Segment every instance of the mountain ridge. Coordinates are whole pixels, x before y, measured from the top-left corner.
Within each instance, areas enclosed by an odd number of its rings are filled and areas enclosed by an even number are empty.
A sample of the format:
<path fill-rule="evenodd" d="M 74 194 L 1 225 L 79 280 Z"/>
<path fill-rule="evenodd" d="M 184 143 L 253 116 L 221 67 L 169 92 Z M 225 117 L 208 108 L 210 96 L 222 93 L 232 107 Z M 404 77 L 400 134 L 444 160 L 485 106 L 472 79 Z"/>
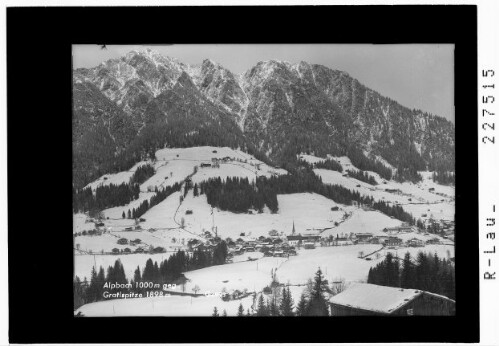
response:
<path fill-rule="evenodd" d="M 139 138 L 144 128 L 154 126 L 161 128 L 175 123 L 184 133 L 174 140 L 163 134 L 155 134 L 163 139 L 155 141 L 159 147 L 197 144 L 220 144 L 238 147 L 266 156 L 278 165 L 293 161 L 298 153 L 312 153 L 319 156 L 347 154 L 353 150 L 360 149 L 374 156 L 380 157 L 395 167 L 413 172 L 426 169 L 454 169 L 454 125 L 446 119 L 418 110 L 412 110 L 364 85 L 345 72 L 302 61 L 296 64 L 275 60 L 261 61 L 240 75 L 235 74 L 218 63 L 206 58 L 200 65 L 189 65 L 148 49 L 140 51 L 132 51 L 117 59 L 110 59 L 93 68 L 74 70 L 73 90 L 77 83 L 89 83 L 95 86 L 105 97 L 131 119 L 125 122 L 125 133 L 136 133 Z M 201 130 L 207 139 L 194 132 Z M 81 93 L 74 93 L 74 97 L 81 98 Z M 143 155 L 140 149 L 133 156 Z M 230 139 L 222 138 L 230 134 Z M 218 139 L 213 134 L 223 137 Z"/>

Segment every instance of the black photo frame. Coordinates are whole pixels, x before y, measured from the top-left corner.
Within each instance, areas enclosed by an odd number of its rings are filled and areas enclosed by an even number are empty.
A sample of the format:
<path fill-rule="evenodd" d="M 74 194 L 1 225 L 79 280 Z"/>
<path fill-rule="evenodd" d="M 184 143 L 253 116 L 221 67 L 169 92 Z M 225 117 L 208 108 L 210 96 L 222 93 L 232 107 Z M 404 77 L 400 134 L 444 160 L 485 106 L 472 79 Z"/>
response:
<path fill-rule="evenodd" d="M 478 226 L 477 39 L 477 7 L 473 5 L 413 5 L 377 6 L 283 6 L 129 7 L 7 8 L 8 187 L 9 309 L 9 334 L 11 343 L 128 343 L 299 342 L 477 342 L 479 338 Z M 140 44 L 185 43 L 455 43 L 456 209 L 456 315 L 449 317 L 342 317 L 244 318 L 156 317 L 74 318 L 73 313 L 73 269 L 71 189 L 71 177 L 72 44 Z"/>

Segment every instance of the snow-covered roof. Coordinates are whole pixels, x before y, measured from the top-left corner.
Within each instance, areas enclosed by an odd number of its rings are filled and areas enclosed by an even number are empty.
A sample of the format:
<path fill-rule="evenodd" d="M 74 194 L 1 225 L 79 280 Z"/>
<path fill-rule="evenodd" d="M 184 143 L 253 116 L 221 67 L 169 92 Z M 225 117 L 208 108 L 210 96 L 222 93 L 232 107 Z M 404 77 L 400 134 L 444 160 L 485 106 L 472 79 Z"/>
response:
<path fill-rule="evenodd" d="M 330 299 L 330 303 L 346 306 L 354 308 L 383 313 L 391 313 L 423 293 L 423 291 L 419 290 L 382 286 L 371 284 L 358 283 L 353 285 L 346 290 L 335 296 Z"/>

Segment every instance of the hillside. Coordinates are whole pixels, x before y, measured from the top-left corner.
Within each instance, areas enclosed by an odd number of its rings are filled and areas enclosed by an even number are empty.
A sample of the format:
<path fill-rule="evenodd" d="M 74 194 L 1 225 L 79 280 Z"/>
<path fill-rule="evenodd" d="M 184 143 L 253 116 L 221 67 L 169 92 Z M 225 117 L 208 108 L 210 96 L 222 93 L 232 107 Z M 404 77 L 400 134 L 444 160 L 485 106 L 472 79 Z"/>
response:
<path fill-rule="evenodd" d="M 407 108 L 367 87 L 345 73 L 322 66 L 302 62 L 295 64 L 274 60 L 261 62 L 241 75 L 236 75 L 216 62 L 205 60 L 198 66 L 191 66 L 149 50 L 131 52 L 120 58 L 107 61 L 94 68 L 75 70 L 73 80 L 76 127 L 74 132 L 76 185 L 80 187 L 100 175 L 129 169 L 137 162 L 153 155 L 156 150 L 166 147 L 185 147 L 205 145 L 226 146 L 255 155 L 260 160 L 286 166 L 294 163 L 296 154 L 304 152 L 320 156 L 350 156 L 360 149 L 405 172 L 401 179 L 413 177 L 415 171 L 434 170 L 454 170 L 454 125 L 443 118 Z M 103 138 L 95 142 L 96 131 Z"/>
<path fill-rule="evenodd" d="M 253 209 L 241 214 L 210 207 L 205 194 L 195 195 L 192 187 L 185 193 L 186 184 L 199 184 L 215 177 L 226 179 L 236 176 L 256 182 L 262 177 L 289 175 L 285 170 L 272 167 L 244 152 L 226 147 L 167 148 L 156 151 L 153 160 L 139 162 L 131 170 L 101 177 L 87 185 L 94 193 L 100 187 L 124 183 L 130 180 L 137 169 L 143 165 L 152 165 L 156 171 L 141 184 L 138 199 L 124 205 L 103 210 L 99 222 L 82 213 L 74 214 L 75 273 L 80 279 L 89 278 L 93 267 L 109 268 L 119 259 L 124 267 L 124 275 L 131 280 L 137 267 L 142 271 L 148 258 L 160 264 L 180 250 L 192 255 L 194 251 L 189 244 L 194 240 L 202 244 L 210 244 L 212 237 L 207 237 L 206 232 L 226 240 L 250 242 L 268 235 L 273 229 L 283 240 L 295 229 L 297 234 L 315 233 L 320 234 L 322 241 L 369 233 L 386 238 L 385 228 L 403 226 L 402 222 L 379 211 L 353 205 L 345 205 L 314 193 L 291 193 L 277 195 L 279 210 L 274 213 L 265 208 L 261 213 Z M 184 272 L 186 280 L 181 290 L 190 293 L 196 285 L 204 292 L 244 290 L 258 294 L 269 282 L 269 272 L 274 270 L 280 283 L 292 284 L 293 299 L 298 300 L 307 281 L 318 267 L 322 268 L 327 279 L 331 282 L 340 278 L 348 284 L 366 280 L 369 269 L 384 259 L 388 251 L 397 257 L 408 251 L 414 258 L 419 251 L 438 254 L 442 259 L 455 256 L 453 241 L 420 229 L 413 230 L 397 235 L 405 242 L 415 238 L 424 242 L 438 238 L 439 244 L 420 247 L 391 247 L 369 243 L 340 246 L 321 246 L 313 250 L 299 248 L 296 256 L 285 258 L 266 257 L 259 251 L 237 254 L 226 264 Z M 340 184 L 361 194 L 384 200 L 394 205 L 402 205 L 423 220 L 439 219 L 452 220 L 454 207 L 453 188 L 433 183 L 430 174 L 423 172 L 423 181 L 417 184 L 389 182 L 375 186 L 367 184 L 333 170 L 313 169 L 325 184 Z M 170 297 L 108 300 L 84 305 L 79 310 L 87 316 L 127 316 L 131 315 L 194 316 L 210 315 L 214 306 L 227 309 L 228 315 L 235 315 L 239 303 L 254 311 L 253 294 L 242 300 L 224 302 L 216 297 L 194 297 L 174 295 Z M 181 188 L 150 208 L 137 220 L 122 217 L 123 213 L 154 197 L 161 189 L 171 187 L 180 182 Z M 345 170 L 358 170 L 347 157 L 334 157 Z M 299 157 L 308 162 L 322 162 L 324 158 L 304 154 Z M 161 253 L 149 253 L 151 248 L 161 248 Z M 367 255 L 373 253 L 369 259 L 359 258 L 360 253 Z M 383 181 L 375 172 L 370 172 L 378 181 Z M 118 239 L 127 239 L 126 244 L 118 244 Z M 88 233 L 95 229 L 99 230 L 98 234 Z M 179 287 L 172 292 L 178 294 Z M 213 159 L 219 160 L 216 166 Z"/>

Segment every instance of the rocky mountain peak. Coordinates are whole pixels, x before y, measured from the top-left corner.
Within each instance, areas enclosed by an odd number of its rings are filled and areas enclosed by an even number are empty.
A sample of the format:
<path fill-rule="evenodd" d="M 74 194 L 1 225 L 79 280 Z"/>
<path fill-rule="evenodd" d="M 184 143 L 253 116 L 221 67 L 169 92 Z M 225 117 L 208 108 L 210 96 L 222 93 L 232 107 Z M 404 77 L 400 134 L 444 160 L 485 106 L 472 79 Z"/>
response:
<path fill-rule="evenodd" d="M 130 117 L 137 131 L 147 124 L 152 124 L 167 118 L 172 121 L 184 122 L 185 129 L 204 128 L 198 122 L 209 121 L 215 126 L 239 127 L 237 137 L 242 135 L 253 145 L 277 162 L 290 158 L 297 152 L 314 152 L 319 156 L 347 154 L 350 147 L 355 146 L 384 159 L 392 165 L 424 169 L 426 165 L 452 167 L 454 158 L 454 129 L 452 124 L 442 118 L 409 109 L 363 85 L 347 73 L 304 61 L 293 64 L 285 61 L 273 60 L 261 61 L 240 75 L 236 75 L 217 62 L 207 59 L 197 66 L 188 65 L 149 49 L 130 52 L 121 58 L 109 60 L 92 69 L 78 69 L 74 71 L 74 85 L 83 91 L 77 96 L 94 95 L 97 90 Z M 90 93 L 82 92 L 91 85 L 95 86 Z M 98 103 L 103 104 L 102 97 Z"/>

